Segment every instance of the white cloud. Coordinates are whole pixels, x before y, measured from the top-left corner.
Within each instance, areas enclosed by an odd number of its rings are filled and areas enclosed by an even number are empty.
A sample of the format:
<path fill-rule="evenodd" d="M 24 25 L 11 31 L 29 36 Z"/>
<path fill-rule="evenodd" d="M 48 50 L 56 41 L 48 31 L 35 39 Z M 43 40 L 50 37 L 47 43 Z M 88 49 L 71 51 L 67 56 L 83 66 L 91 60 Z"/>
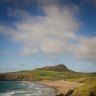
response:
<path fill-rule="evenodd" d="M 77 45 L 76 46 L 74 49 L 74 51 L 73 51 L 76 57 L 80 59 L 81 57 L 81 59 L 85 59 L 89 61 L 93 61 L 91 62 L 96 61 L 96 37 L 92 37 L 94 38 L 80 38 L 80 43 Z"/>
<path fill-rule="evenodd" d="M 21 22 L 16 23 L 14 28 L 11 27 L 5 24 L 1 24 L 0 27 L 0 34 L 1 34 L 7 37 L 16 42 L 18 42 L 22 44 L 21 52 L 20 53 L 25 56 L 28 55 L 33 55 L 38 52 L 41 51 L 47 54 L 52 54 L 49 56 L 56 56 L 53 54 L 56 54 L 70 52 L 77 58 L 80 59 L 84 59 L 92 61 L 96 61 L 96 37 L 90 38 L 86 37 L 86 38 L 81 37 L 83 36 L 78 36 L 76 35 L 76 31 L 78 28 L 80 24 L 81 23 L 77 21 L 79 20 L 75 16 L 78 11 L 78 7 L 72 5 L 71 7 L 69 6 L 60 7 L 59 5 L 51 5 L 49 6 L 44 6 L 42 7 L 45 14 L 44 16 L 33 16 L 29 13 L 18 9 L 12 10 L 13 9 L 8 9 L 9 14 L 11 14 L 11 16 L 17 16 L 21 18 L 23 18 Z M 75 43 L 71 41 L 75 41 L 77 43 Z"/>
<path fill-rule="evenodd" d="M 26 56 L 34 54 L 37 52 L 39 51 L 35 48 L 32 48 L 28 46 L 27 47 L 25 46 L 22 48 L 21 55 Z"/>
<path fill-rule="evenodd" d="M 41 50 L 45 52 L 46 53 L 58 53 L 62 52 L 67 51 L 67 47 L 66 49 L 67 46 L 67 42 L 65 41 L 61 41 L 57 39 L 52 39 L 54 38 L 50 39 L 49 39 L 43 42 L 41 46 Z"/>
<path fill-rule="evenodd" d="M 16 9 L 12 11 L 12 9 L 8 10 L 12 13 L 12 16 L 17 16 L 18 13 L 18 16 L 23 17 L 23 20 L 20 22 L 16 23 L 15 28 L 15 29 L 12 28 L 7 26 L 1 25 L 0 31 L 5 35 L 10 37 L 10 38 L 16 42 L 21 42 L 23 46 L 22 45 L 22 50 L 24 55 L 30 55 L 34 53 L 38 52 L 38 50 L 42 50 L 40 51 L 47 53 L 51 53 L 66 52 L 68 50 L 68 46 L 71 44 L 70 39 L 75 39 L 76 37 L 75 32 L 77 29 L 79 25 L 79 23 L 75 17 L 75 12 L 77 12 L 76 9 L 78 7 L 73 6 L 69 7 L 69 6 L 62 7 L 62 8 L 59 6 L 53 6 L 49 5 L 51 6 L 44 6 L 42 7 L 45 14 L 45 16 L 38 16 L 34 17 L 32 16 L 28 13 L 18 9 Z M 22 12 L 22 16 L 21 14 Z"/>

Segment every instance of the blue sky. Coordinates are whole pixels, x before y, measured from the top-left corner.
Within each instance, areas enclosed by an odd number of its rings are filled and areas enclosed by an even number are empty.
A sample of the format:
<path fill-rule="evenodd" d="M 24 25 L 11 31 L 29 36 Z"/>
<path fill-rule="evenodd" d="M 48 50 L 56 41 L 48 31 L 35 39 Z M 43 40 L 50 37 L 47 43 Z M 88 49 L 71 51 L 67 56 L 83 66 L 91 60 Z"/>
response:
<path fill-rule="evenodd" d="M 76 71 L 87 72 L 96 72 L 96 1 L 94 0 L 20 0 L 0 0 L 0 72 L 5 72 L 23 70 L 27 70 L 45 66 L 52 65 L 61 64 L 61 63 L 66 65 L 66 66 L 72 70 Z"/>

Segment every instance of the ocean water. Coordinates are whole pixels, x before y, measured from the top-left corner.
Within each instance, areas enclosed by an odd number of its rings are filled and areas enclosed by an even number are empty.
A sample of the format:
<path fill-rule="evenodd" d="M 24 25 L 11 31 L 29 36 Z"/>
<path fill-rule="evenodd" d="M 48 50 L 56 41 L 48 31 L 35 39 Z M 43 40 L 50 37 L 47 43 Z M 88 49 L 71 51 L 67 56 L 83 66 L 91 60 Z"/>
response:
<path fill-rule="evenodd" d="M 55 96 L 54 89 L 44 85 L 32 82 L 27 81 L 29 82 L 25 81 L 0 81 L 0 96 Z"/>

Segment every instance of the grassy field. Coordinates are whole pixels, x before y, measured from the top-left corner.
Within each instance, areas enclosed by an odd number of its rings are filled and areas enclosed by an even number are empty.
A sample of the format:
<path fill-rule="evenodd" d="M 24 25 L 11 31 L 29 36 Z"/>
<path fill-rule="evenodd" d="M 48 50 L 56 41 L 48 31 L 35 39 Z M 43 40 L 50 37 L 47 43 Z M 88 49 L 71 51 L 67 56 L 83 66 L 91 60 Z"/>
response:
<path fill-rule="evenodd" d="M 16 72 L 2 73 L 0 75 L 0 80 L 28 80 L 32 81 L 43 80 L 65 80 L 69 81 L 82 82 L 80 83 L 87 82 L 96 81 L 96 73 L 84 73 L 76 72 L 69 70 L 65 65 L 59 64 L 61 65 L 58 65 L 50 67 L 46 66 L 48 67 L 39 68 L 34 70 L 29 70 Z"/>

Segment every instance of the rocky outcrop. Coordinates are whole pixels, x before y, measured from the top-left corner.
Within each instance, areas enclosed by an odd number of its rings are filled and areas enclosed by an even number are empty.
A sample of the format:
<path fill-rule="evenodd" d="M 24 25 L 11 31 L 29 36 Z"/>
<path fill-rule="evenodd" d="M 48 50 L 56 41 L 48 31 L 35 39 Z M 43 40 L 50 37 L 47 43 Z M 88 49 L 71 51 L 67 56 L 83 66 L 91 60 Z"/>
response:
<path fill-rule="evenodd" d="M 74 90 L 72 90 L 70 89 L 66 94 L 62 94 L 62 93 L 58 95 L 55 96 L 72 96 L 72 94 Z"/>
<path fill-rule="evenodd" d="M 30 75 L 23 75 L 19 74 L 21 75 L 15 74 L 3 74 L 1 75 L 0 76 L 0 81 L 4 80 L 2 81 L 7 80 L 11 80 L 14 81 L 12 80 L 17 81 L 30 80 L 32 80 L 32 76 Z"/>

